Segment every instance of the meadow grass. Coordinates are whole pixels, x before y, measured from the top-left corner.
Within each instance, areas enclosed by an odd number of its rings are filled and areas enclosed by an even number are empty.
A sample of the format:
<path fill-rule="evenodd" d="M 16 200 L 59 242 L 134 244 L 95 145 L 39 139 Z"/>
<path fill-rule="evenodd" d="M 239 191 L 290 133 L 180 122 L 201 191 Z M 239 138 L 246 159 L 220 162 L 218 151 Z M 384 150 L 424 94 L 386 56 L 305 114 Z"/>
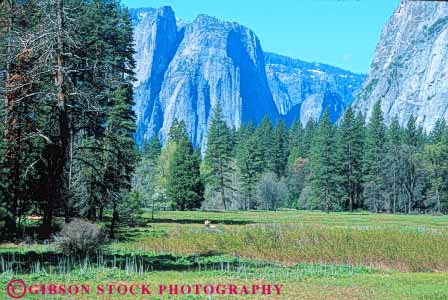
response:
<path fill-rule="evenodd" d="M 86 283 L 92 285 L 111 283 L 147 283 L 154 286 L 163 283 L 230 283 L 235 284 L 280 283 L 284 285 L 284 293 L 279 299 L 390 300 L 448 300 L 448 216 L 398 215 L 360 213 L 331 213 L 290 211 L 268 212 L 252 212 L 158 212 L 154 221 L 146 214 L 146 226 L 120 227 L 117 240 L 109 244 L 102 252 L 87 260 L 79 260 L 63 256 L 52 244 L 44 245 L 36 243 L 0 244 L 0 287 L 5 286 L 11 278 L 21 278 L 28 282 L 55 283 Z M 113 295 L 106 299 L 160 299 L 160 297 L 124 297 Z M 204 228 L 203 222 L 208 219 L 218 227 L 213 230 Z M 0 299 L 7 299 L 4 289 L 0 288 Z M 90 295 L 88 299 L 105 299 Z M 198 299 L 189 296 L 178 299 Z M 47 296 L 42 299 L 60 299 Z M 214 298 L 209 299 L 229 299 L 225 297 Z"/>
<path fill-rule="evenodd" d="M 153 223 L 151 228 L 126 229 L 128 234 L 133 234 L 134 240 L 112 245 L 112 249 L 130 251 L 185 254 L 189 255 L 214 253 L 234 256 L 248 259 L 293 265 L 302 262 L 314 264 L 319 263 L 345 264 L 413 272 L 426 271 L 448 271 L 448 221 L 447 217 L 421 216 L 403 216 L 366 214 L 362 216 L 344 213 L 338 214 L 331 214 L 308 212 L 253 212 L 239 213 L 239 218 L 232 218 L 236 213 L 222 213 L 162 212 L 159 217 L 159 223 Z M 206 230 L 199 221 L 211 218 L 217 226 L 217 230 Z M 425 218 L 428 225 L 424 225 Z"/>
<path fill-rule="evenodd" d="M 448 299 L 448 276 L 444 273 L 403 273 L 393 272 L 384 274 L 380 273 L 363 273 L 337 277 L 328 276 L 308 277 L 300 281 L 293 278 L 276 281 L 272 281 L 268 279 L 247 279 L 217 272 L 209 271 L 198 272 L 194 271 L 184 271 L 148 272 L 143 275 L 121 275 L 112 271 L 103 272 L 99 271 L 92 273 L 85 273 L 81 276 L 75 273 L 70 276 L 44 275 L 28 277 L 22 277 L 27 283 L 46 282 L 62 284 L 87 284 L 94 287 L 98 285 L 144 283 L 156 289 L 159 284 L 214 284 L 218 282 L 222 284 L 246 284 L 279 283 L 283 285 L 281 297 L 277 298 L 284 300 L 444 300 Z M 129 296 L 111 295 L 106 298 L 93 295 L 81 299 L 107 299 L 120 300 L 143 299 L 147 300 L 176 299 L 248 299 L 240 296 L 229 298 L 228 296 L 204 298 L 192 297 L 173 298 L 156 296 Z M 67 299 L 67 296 L 54 297 L 42 296 L 38 299 Z M 5 286 L 8 281 L 8 277 L 0 277 L 0 286 Z M 0 299 L 8 299 L 4 290 L 0 288 Z M 252 299 L 265 299 L 259 296 Z"/>
<path fill-rule="evenodd" d="M 204 220 L 210 220 L 214 223 L 241 225 L 251 223 L 293 223 L 317 225 L 327 225 L 348 227 L 365 226 L 385 226 L 421 228 L 444 228 L 448 227 L 448 216 L 412 215 L 375 214 L 366 212 L 340 212 L 328 214 L 320 211 L 309 211 L 284 210 L 280 211 L 237 211 L 215 212 L 185 211 L 161 211 L 156 213 L 155 221 L 158 223 L 179 224 L 191 224 L 194 222 L 203 224 Z M 147 220 L 151 220 L 151 212 L 143 214 Z"/>

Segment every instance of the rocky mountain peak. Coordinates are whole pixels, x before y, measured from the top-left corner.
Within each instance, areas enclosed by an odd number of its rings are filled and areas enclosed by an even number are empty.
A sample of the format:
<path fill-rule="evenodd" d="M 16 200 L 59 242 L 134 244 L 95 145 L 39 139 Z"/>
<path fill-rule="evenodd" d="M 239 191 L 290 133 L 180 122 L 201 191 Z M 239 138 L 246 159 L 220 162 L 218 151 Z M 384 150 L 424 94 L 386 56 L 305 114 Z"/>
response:
<path fill-rule="evenodd" d="M 330 66 L 304 62 L 264 52 L 260 41 L 252 30 L 235 22 L 228 22 L 205 15 L 199 15 L 190 23 L 177 18 L 170 7 L 155 9 L 141 9 L 131 10 L 135 28 L 134 34 L 137 66 L 137 81 L 135 87 L 135 94 L 137 122 L 136 141 L 140 144 L 154 135 L 159 135 L 162 141 L 166 140 L 172 122 L 176 119 L 185 121 L 191 138 L 195 145 L 202 147 L 206 145 L 208 127 L 213 109 L 219 103 L 223 110 L 223 114 L 229 126 L 238 127 L 244 122 L 252 121 L 256 126 L 267 114 L 273 121 L 283 118 L 289 123 L 297 119 L 319 118 L 325 108 L 329 108 L 339 116 L 347 104 L 352 103 L 352 93 L 360 86 L 364 76 L 352 73 Z M 303 102 L 306 110 L 300 111 Z"/>
<path fill-rule="evenodd" d="M 399 5 L 385 26 L 375 52 L 368 78 L 357 96 L 354 108 L 366 114 L 367 118 L 371 117 L 374 103 L 381 99 L 385 120 L 389 122 L 396 114 L 401 124 L 405 124 L 411 115 L 415 116 L 420 123 L 427 129 L 431 129 L 439 118 L 448 118 L 448 2 L 402 0 Z"/>

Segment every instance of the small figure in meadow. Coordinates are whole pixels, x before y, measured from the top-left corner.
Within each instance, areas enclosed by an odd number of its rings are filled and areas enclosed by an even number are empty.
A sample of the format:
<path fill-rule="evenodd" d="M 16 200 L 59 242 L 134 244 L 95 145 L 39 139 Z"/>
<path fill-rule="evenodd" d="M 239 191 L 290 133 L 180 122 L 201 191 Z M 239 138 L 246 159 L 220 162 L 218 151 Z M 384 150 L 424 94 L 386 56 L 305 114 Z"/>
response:
<path fill-rule="evenodd" d="M 216 226 L 215 225 L 211 225 L 211 221 L 210 220 L 206 220 L 204 223 L 204 227 L 208 229 L 216 229 Z"/>

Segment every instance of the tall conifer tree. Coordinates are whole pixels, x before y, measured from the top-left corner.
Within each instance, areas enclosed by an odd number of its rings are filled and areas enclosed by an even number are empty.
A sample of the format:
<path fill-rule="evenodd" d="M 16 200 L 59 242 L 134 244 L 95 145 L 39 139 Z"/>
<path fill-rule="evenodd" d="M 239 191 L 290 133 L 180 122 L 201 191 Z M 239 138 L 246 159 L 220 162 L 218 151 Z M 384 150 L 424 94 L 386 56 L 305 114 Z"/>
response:
<path fill-rule="evenodd" d="M 364 152 L 363 164 L 364 168 L 364 191 L 367 204 L 370 208 L 379 211 L 384 207 L 384 197 L 382 192 L 384 188 L 384 147 L 386 139 L 386 129 L 381 108 L 381 102 L 379 101 L 375 103 L 372 115 L 369 123 L 367 129 Z"/>
<path fill-rule="evenodd" d="M 228 201 L 232 187 L 232 168 L 231 163 L 233 159 L 232 156 L 232 137 L 230 128 L 227 125 L 224 120 L 221 106 L 218 104 L 213 113 L 208 133 L 207 147 L 206 150 L 204 160 L 207 170 L 205 175 L 207 184 L 211 187 L 212 191 L 219 193 L 223 209 L 226 210 Z"/>
<path fill-rule="evenodd" d="M 337 157 L 337 144 L 335 138 L 336 129 L 331 124 L 329 111 L 326 109 L 319 123 L 314 140 L 310 156 L 311 176 L 311 180 L 313 196 L 314 198 L 326 212 L 330 212 L 335 204 L 339 201 L 340 197 L 339 185 L 340 181 Z"/>
<path fill-rule="evenodd" d="M 363 149 L 361 128 L 357 127 L 353 110 L 349 107 L 344 115 L 338 131 L 338 154 L 337 158 L 339 163 L 341 175 L 341 184 L 346 196 L 345 196 L 347 203 L 345 207 L 352 211 L 355 207 L 357 192 L 357 188 L 358 180 L 362 173 L 362 157 Z"/>
<path fill-rule="evenodd" d="M 193 147 L 186 132 L 186 128 L 185 130 L 180 129 L 177 133 L 181 132 L 182 136 L 177 136 L 176 147 L 171 160 L 169 163 L 169 171 L 167 181 L 167 195 L 174 204 L 178 210 L 191 210 L 200 207 L 202 200 L 203 188 L 200 176 L 200 163 L 198 154 L 193 151 Z M 185 127 L 185 125 L 182 121 L 179 126 L 181 127 Z"/>

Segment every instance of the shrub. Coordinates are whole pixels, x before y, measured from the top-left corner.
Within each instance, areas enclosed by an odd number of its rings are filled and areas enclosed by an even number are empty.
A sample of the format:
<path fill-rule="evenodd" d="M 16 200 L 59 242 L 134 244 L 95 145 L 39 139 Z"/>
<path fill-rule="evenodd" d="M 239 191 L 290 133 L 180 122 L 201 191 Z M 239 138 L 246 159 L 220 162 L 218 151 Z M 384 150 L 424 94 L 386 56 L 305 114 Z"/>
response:
<path fill-rule="evenodd" d="M 79 219 L 75 219 L 68 223 L 64 224 L 60 232 L 54 238 L 56 245 L 64 254 L 72 256 L 83 257 L 89 256 L 99 249 L 106 241 L 106 236 L 95 224 Z"/>

